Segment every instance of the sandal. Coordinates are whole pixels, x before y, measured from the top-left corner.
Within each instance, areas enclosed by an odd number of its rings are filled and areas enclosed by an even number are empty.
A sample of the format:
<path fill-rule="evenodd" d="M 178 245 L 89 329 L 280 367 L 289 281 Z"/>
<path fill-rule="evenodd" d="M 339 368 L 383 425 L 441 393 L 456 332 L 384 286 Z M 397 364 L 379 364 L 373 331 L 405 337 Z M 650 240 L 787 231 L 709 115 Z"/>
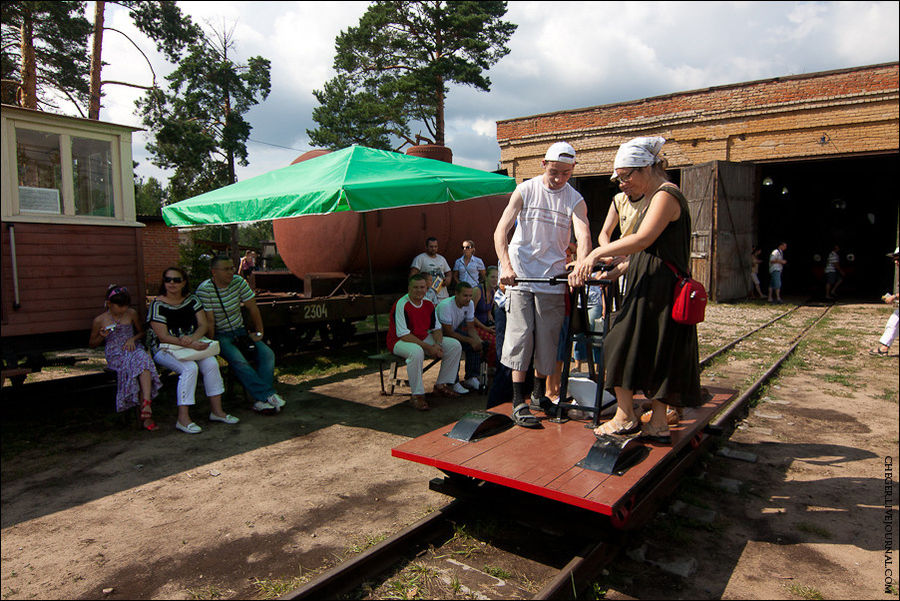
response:
<path fill-rule="evenodd" d="M 430 409 L 423 395 L 413 395 L 408 399 L 408 403 L 415 409 L 419 411 L 426 411 Z"/>
<path fill-rule="evenodd" d="M 149 399 L 144 399 L 141 404 L 140 411 L 140 418 L 142 421 L 142 427 L 149 431 L 154 431 L 160 429 L 152 418 L 152 412 L 151 407 L 152 401 Z"/>
<path fill-rule="evenodd" d="M 888 350 L 881 351 L 883 350 L 879 347 L 872 349 L 869 350 L 869 354 L 873 356 L 877 356 L 884 357 L 888 356 L 889 352 L 889 348 Z"/>
<path fill-rule="evenodd" d="M 682 416 L 680 407 L 679 409 L 669 406 L 666 412 L 667 423 L 671 426 L 678 425 Z M 642 415 L 640 421 L 644 424 L 648 423 L 651 417 L 652 413 L 649 411 Z"/>
<path fill-rule="evenodd" d="M 527 404 L 523 402 L 517 405 L 513 408 L 512 417 L 516 425 L 528 428 L 537 428 L 541 427 L 539 419 L 531 413 Z"/>
<path fill-rule="evenodd" d="M 664 429 L 655 429 L 647 423 L 641 430 L 639 438 L 643 440 L 647 440 L 654 443 L 664 445 L 671 445 L 672 441 L 668 426 Z"/>
<path fill-rule="evenodd" d="M 633 434 L 637 432 L 641 429 L 641 424 L 639 416 L 634 421 L 628 422 L 619 422 L 614 417 L 594 430 L 595 437 L 610 436 L 625 436 Z"/>
<path fill-rule="evenodd" d="M 433 390 L 433 394 L 437 395 L 451 398 L 455 398 L 460 396 L 460 394 L 454 391 L 449 385 L 445 384 L 436 384 Z"/>

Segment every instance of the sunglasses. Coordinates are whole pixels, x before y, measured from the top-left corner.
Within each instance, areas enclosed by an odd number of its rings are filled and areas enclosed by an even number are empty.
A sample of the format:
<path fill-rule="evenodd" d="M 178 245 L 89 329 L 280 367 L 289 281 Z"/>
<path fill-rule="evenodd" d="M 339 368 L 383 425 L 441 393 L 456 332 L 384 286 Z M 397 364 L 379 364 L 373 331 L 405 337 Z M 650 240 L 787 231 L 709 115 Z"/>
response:
<path fill-rule="evenodd" d="M 185 280 L 184 279 L 180 277 L 163 277 L 163 282 L 166 283 L 181 283 Z"/>
<path fill-rule="evenodd" d="M 465 246 L 461 247 L 465 250 L 467 249 L 471 249 L 474 247 L 470 246 Z"/>
<path fill-rule="evenodd" d="M 637 168 L 633 168 L 626 174 L 616 174 L 616 179 L 620 182 L 628 182 L 632 177 Z"/>

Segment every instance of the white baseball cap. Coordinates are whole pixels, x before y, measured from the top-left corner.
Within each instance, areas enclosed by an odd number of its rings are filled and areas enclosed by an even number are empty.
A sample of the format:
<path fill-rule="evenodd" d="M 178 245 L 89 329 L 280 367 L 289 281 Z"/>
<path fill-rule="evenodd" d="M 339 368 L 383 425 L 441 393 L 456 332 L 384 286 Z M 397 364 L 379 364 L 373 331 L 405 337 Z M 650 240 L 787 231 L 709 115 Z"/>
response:
<path fill-rule="evenodd" d="M 560 162 L 570 164 L 575 164 L 575 149 L 569 144 L 565 142 L 557 142 L 550 146 L 545 155 L 544 160 L 549 161 Z"/>

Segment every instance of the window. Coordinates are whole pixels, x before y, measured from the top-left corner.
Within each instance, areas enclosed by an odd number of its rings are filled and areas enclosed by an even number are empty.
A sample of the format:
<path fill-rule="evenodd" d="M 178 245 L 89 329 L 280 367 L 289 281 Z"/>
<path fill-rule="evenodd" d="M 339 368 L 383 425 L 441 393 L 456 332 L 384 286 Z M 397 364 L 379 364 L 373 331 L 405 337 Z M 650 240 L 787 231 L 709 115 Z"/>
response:
<path fill-rule="evenodd" d="M 75 214 L 108 217 L 114 217 L 112 151 L 110 142 L 101 140 L 72 137 L 71 146 Z"/>
<path fill-rule="evenodd" d="M 60 146 L 60 135 L 20 128 L 16 128 L 17 164 L 20 211 L 30 213 L 62 214 L 61 190 L 62 176 Z"/>

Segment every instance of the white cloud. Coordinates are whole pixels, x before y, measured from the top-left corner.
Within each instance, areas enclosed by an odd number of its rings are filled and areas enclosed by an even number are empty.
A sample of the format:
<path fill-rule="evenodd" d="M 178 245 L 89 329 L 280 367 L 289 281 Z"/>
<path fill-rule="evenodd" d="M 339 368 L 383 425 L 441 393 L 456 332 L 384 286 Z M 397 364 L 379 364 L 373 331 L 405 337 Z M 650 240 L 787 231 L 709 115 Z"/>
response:
<path fill-rule="evenodd" d="M 447 137 L 458 163 L 494 170 L 499 152 L 495 139 L 495 120 L 624 101 L 687 90 L 791 74 L 795 74 L 898 60 L 898 2 L 515 2 L 510 2 L 506 19 L 520 26 L 508 44 L 512 52 L 490 71 L 491 93 L 451 85 L 447 106 Z M 178 2 L 196 21 L 233 25 L 238 60 L 259 54 L 272 62 L 272 91 L 268 100 L 247 114 L 254 128 L 251 139 L 296 149 L 286 150 L 251 142 L 250 167 L 239 170 L 241 179 L 286 164 L 309 147 L 305 129 L 315 127 L 310 114 L 316 103 L 311 94 L 332 76 L 334 40 L 339 31 L 355 25 L 369 4 L 365 2 Z M 150 74 L 143 57 L 121 35 L 106 32 L 104 78 L 149 84 Z M 143 92 L 119 86 L 108 86 L 102 119 L 140 127 L 132 102 Z M 108 3 L 107 23 L 141 39 L 160 81 L 170 68 L 134 29 L 124 11 Z M 139 149 L 141 135 L 135 137 L 135 157 L 144 156 Z M 148 160 L 141 161 L 140 173 L 152 171 Z"/>

